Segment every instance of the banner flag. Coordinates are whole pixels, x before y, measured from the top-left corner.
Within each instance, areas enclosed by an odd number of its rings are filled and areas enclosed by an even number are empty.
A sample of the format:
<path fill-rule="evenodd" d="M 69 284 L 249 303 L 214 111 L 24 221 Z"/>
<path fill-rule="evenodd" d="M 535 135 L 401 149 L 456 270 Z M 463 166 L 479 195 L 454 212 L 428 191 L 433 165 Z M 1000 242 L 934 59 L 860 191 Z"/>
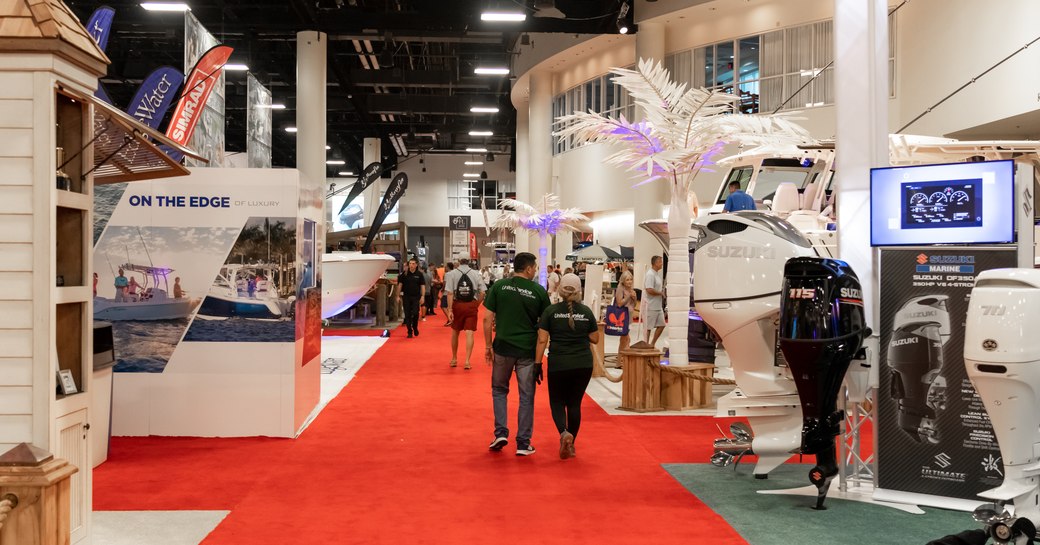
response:
<path fill-rule="evenodd" d="M 375 237 L 386 218 L 405 192 L 408 184 L 408 178 L 407 174 L 402 172 L 396 175 L 391 182 L 373 219 L 373 222 L 362 249 L 362 253 L 371 253 L 371 245 Z"/>
<path fill-rule="evenodd" d="M 131 115 L 143 124 L 153 129 L 157 129 L 167 111 L 177 96 L 176 92 L 184 80 L 183 74 L 178 70 L 169 66 L 164 66 L 155 70 L 143 81 L 134 97 L 127 106 L 126 112 Z"/>
<path fill-rule="evenodd" d="M 102 82 L 99 79 L 98 86 L 94 94 L 95 97 L 104 102 L 110 105 L 114 105 L 112 100 L 108 94 Z"/>
<path fill-rule="evenodd" d="M 166 132 L 166 136 L 183 146 L 187 146 L 193 131 L 199 120 L 206 102 L 213 90 L 215 83 L 219 78 L 223 67 L 227 62 L 234 48 L 223 45 L 217 45 L 208 50 L 198 61 L 188 77 L 179 101 Z"/>
<path fill-rule="evenodd" d="M 342 213 L 351 202 L 374 182 L 379 179 L 382 172 L 382 165 L 378 162 L 373 162 L 368 165 L 360 175 L 348 194 L 346 199 L 337 214 Z"/>
<path fill-rule="evenodd" d="M 108 6 L 101 6 L 94 11 L 90 17 L 86 26 L 88 33 L 95 41 L 103 52 L 106 50 L 108 41 L 110 36 L 111 27 L 114 16 L 115 10 Z"/>

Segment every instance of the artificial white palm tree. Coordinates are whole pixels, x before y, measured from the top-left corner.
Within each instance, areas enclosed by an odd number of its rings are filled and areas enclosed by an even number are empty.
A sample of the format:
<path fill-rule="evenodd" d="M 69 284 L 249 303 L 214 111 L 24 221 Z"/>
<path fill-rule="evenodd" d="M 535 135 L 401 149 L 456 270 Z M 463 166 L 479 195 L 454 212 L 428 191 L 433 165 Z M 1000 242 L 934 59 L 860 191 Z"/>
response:
<path fill-rule="evenodd" d="M 668 218 L 670 263 L 666 282 L 668 298 L 668 338 L 671 361 L 684 366 L 688 360 L 687 334 L 690 290 L 690 273 L 687 255 L 691 219 L 687 199 L 691 182 L 701 170 L 710 165 L 726 144 L 737 143 L 754 147 L 773 145 L 778 142 L 808 140 L 808 132 L 783 115 L 745 115 L 732 113 L 739 98 L 733 95 L 697 88 L 686 89 L 686 85 L 673 82 L 668 71 L 651 60 L 640 60 L 637 70 L 613 69 L 613 81 L 625 89 L 645 115 L 643 121 L 631 122 L 620 116 L 616 119 L 590 111 L 559 117 L 556 124 L 563 128 L 553 134 L 561 138 L 573 136 L 576 144 L 597 143 L 620 145 L 621 149 L 608 157 L 607 162 L 635 172 L 644 179 L 637 186 L 657 180 L 669 182 L 671 195 Z"/>
<path fill-rule="evenodd" d="M 548 238 L 563 230 L 577 231 L 577 225 L 590 219 L 581 214 L 577 208 L 560 209 L 559 196 L 549 193 L 543 196 L 537 207 L 514 199 L 502 199 L 499 206 L 505 211 L 495 221 L 495 229 L 523 230 L 537 233 L 539 237 L 539 258 L 541 262 L 539 269 L 539 280 L 542 285 L 546 285 L 547 274 L 544 265 L 548 263 Z"/>

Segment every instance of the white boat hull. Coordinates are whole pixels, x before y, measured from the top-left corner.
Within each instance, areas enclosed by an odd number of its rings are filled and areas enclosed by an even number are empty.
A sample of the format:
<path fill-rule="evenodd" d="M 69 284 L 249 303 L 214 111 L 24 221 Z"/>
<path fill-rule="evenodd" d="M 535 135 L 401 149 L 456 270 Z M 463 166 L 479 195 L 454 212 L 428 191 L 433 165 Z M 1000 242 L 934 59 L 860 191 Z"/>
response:
<path fill-rule="evenodd" d="M 392 256 L 376 254 L 363 254 L 359 252 L 337 252 L 329 254 L 323 254 L 321 278 L 322 290 L 322 318 L 327 319 L 348 309 L 364 297 L 391 264 L 395 261 Z"/>
<path fill-rule="evenodd" d="M 144 321 L 182 319 L 189 316 L 198 300 L 185 298 L 177 299 L 168 299 L 157 301 L 125 302 L 116 302 L 112 300 L 103 298 L 94 298 L 94 319 L 108 321 Z"/>

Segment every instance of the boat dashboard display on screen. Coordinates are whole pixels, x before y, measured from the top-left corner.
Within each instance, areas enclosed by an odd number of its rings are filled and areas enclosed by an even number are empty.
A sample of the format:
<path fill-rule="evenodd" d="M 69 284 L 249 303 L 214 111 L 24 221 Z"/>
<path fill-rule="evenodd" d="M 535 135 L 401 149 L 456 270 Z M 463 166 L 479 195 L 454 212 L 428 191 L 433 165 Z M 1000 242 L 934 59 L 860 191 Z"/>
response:
<path fill-rule="evenodd" d="M 871 246 L 948 244 L 1007 243 L 1014 241 L 1014 161 L 998 161 L 915 166 L 872 169 L 870 190 L 871 206 Z"/>

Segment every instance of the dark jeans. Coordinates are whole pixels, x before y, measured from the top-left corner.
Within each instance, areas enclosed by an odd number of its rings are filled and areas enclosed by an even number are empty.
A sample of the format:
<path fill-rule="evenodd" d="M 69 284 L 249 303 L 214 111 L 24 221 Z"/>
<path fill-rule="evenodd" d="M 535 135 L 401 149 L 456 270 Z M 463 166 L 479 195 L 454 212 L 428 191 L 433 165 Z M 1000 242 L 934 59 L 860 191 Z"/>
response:
<path fill-rule="evenodd" d="M 402 298 L 403 302 L 403 307 L 404 317 L 403 321 L 409 333 L 416 332 L 418 331 L 419 309 L 421 298 L 419 295 L 410 296 L 405 294 Z"/>
<path fill-rule="evenodd" d="M 576 437 L 580 428 L 581 418 L 581 405 L 583 397 L 592 375 L 592 368 L 582 368 L 557 371 L 549 371 L 548 376 L 548 389 L 549 401 L 552 417 L 559 432 L 568 431 Z"/>
<path fill-rule="evenodd" d="M 427 315 L 435 314 L 435 308 L 439 291 L 439 289 L 434 287 L 427 291 L 425 298 L 424 304 L 426 308 Z"/>

